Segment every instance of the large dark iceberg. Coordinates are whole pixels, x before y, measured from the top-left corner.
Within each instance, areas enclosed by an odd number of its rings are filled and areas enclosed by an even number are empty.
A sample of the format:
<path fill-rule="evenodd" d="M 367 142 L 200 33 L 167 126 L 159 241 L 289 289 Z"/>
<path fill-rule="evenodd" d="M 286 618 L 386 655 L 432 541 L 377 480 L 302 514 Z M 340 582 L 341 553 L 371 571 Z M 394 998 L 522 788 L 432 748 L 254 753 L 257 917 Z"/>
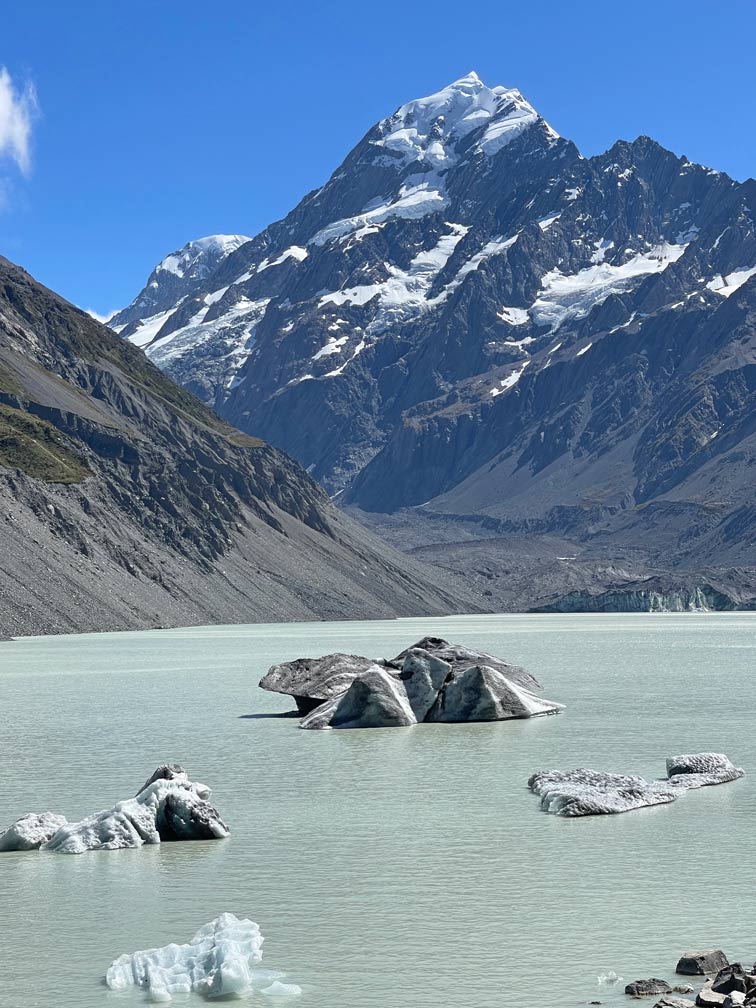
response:
<path fill-rule="evenodd" d="M 427 637 L 390 660 L 375 661 L 366 657 L 337 653 L 318 658 L 304 658 L 273 666 L 260 682 L 262 688 L 291 695 L 304 715 L 301 727 L 307 729 L 401 727 L 422 723 L 493 721 L 558 713 L 564 706 L 538 697 L 532 690 L 539 687 L 537 680 L 523 668 L 506 663 L 500 658 L 437 638 Z"/>

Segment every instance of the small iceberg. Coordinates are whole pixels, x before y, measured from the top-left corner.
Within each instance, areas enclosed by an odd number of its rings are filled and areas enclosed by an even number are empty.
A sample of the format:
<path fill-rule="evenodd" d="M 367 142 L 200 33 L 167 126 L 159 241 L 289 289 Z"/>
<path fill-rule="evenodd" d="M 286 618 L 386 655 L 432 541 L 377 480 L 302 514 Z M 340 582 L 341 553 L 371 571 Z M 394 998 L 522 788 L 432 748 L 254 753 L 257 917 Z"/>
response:
<path fill-rule="evenodd" d="M 302 994 L 298 985 L 280 982 L 285 973 L 255 967 L 261 960 L 264 939 L 257 923 L 245 918 L 241 919 L 230 913 L 224 913 L 200 929 L 189 942 L 181 945 L 175 944 L 122 955 L 112 962 L 106 973 L 105 981 L 110 990 L 121 991 L 134 987 L 146 990 L 152 1002 L 170 1002 L 175 994 L 197 993 L 209 999 L 245 997 L 255 991 L 272 998 L 285 998 Z"/>
<path fill-rule="evenodd" d="M 163 841 L 205 840 L 229 837 L 229 830 L 217 811 L 209 802 L 210 790 L 206 785 L 191 781 L 183 768 L 175 764 L 159 766 L 134 797 L 124 800 L 77 823 L 68 823 L 64 817 L 46 813 L 31 813 L 22 817 L 0 834 L 0 852 L 38 849 L 67 854 L 77 854 L 95 850 L 109 850 L 140 847 L 145 844 L 157 844 Z"/>
<path fill-rule="evenodd" d="M 644 807 L 673 802 L 688 790 L 729 782 L 744 776 L 744 770 L 734 766 L 725 754 L 707 752 L 696 754 L 685 754 L 667 759 L 667 778 L 650 782 L 638 776 L 598 771 L 582 768 L 570 771 L 541 771 L 532 775 L 527 786 L 541 798 L 541 809 L 545 812 L 568 817 L 605 814 L 617 814 Z"/>

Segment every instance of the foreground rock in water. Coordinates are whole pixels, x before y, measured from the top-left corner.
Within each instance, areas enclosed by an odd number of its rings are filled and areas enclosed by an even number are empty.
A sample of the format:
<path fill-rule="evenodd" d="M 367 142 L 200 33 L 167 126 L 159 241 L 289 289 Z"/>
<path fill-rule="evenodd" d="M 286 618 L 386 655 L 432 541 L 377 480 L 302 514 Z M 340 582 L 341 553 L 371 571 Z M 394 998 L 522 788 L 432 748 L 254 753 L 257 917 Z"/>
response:
<path fill-rule="evenodd" d="M 638 997 L 642 997 L 660 994 L 672 994 L 672 988 L 670 984 L 663 980 L 656 978 L 640 980 L 633 981 L 625 986 L 625 993 L 631 996 Z"/>
<path fill-rule="evenodd" d="M 541 797 L 541 810 L 554 814 L 571 817 L 601 814 L 616 814 L 639 808 L 672 802 L 687 790 L 734 780 L 744 775 L 744 771 L 734 766 L 725 754 L 701 753 L 670 758 L 667 762 L 669 777 L 664 780 L 647 781 L 642 777 L 582 769 L 570 771 L 543 771 L 532 774 L 527 786 Z"/>
<path fill-rule="evenodd" d="M 209 802 L 210 790 L 206 785 L 190 781 L 185 771 L 177 765 L 166 765 L 158 768 L 135 796 L 117 803 L 113 808 L 99 812 L 77 823 L 68 823 L 65 818 L 48 813 L 25 815 L 0 835 L 0 851 L 37 849 L 69 854 L 77 854 L 92 850 L 132 848 L 164 841 L 198 840 L 223 838 L 229 836 L 229 830 L 214 807 Z"/>
<path fill-rule="evenodd" d="M 720 950 L 710 950 L 701 952 L 690 952 L 682 956 L 677 963 L 676 972 L 683 975 L 703 975 L 716 973 L 729 966 L 729 962 L 724 952 Z"/>
<path fill-rule="evenodd" d="M 200 929 L 188 943 L 181 945 L 174 944 L 123 955 L 113 961 L 106 973 L 105 982 L 110 989 L 120 991 L 134 986 L 147 990 L 151 1000 L 166 1002 L 172 1000 L 173 995 L 195 992 L 208 998 L 242 997 L 258 991 L 271 997 L 301 994 L 301 989 L 297 985 L 280 983 L 281 972 L 252 968 L 262 960 L 263 937 L 257 924 L 248 919 L 240 919 L 230 913 L 224 913 Z"/>
<path fill-rule="evenodd" d="M 425 638 L 393 659 L 380 662 L 357 656 L 335 654 L 316 659 L 301 659 L 272 667 L 260 683 L 262 688 L 292 694 L 302 712 L 308 711 L 300 726 L 307 729 L 400 727 L 423 723 L 485 721 L 525 718 L 559 712 L 563 706 L 534 695 L 524 684 L 537 685 L 537 681 L 523 669 L 510 665 L 498 658 L 435 638 Z"/>

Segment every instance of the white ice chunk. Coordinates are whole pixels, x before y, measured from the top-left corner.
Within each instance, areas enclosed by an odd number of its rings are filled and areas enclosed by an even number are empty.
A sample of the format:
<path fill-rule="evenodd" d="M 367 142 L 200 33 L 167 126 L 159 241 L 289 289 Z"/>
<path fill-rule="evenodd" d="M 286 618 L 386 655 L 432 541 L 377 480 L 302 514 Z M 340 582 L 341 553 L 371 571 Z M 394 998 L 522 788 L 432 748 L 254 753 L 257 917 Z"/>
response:
<path fill-rule="evenodd" d="M 67 821 L 64 817 L 50 813 L 30 813 L 20 818 L 7 829 L 0 834 L 0 852 L 19 851 L 24 851 L 37 849 L 51 838 Z"/>
<path fill-rule="evenodd" d="M 269 997 L 288 997 L 301 995 L 302 991 L 301 987 L 295 984 L 284 984 L 279 981 L 275 981 L 267 987 L 262 989 L 261 993 Z"/>
<path fill-rule="evenodd" d="M 164 840 L 201 840 L 228 837 L 229 831 L 216 809 L 208 801 L 211 792 L 206 785 L 190 781 L 185 771 L 176 765 L 166 765 L 158 768 L 135 796 L 117 803 L 113 808 L 99 812 L 79 822 L 69 823 L 63 818 L 49 813 L 28 815 L 21 818 L 0 836 L 0 851 L 34 849 L 69 854 L 77 854 L 93 850 L 108 850 L 139 847 L 145 844 L 157 844 Z"/>
<path fill-rule="evenodd" d="M 256 971 L 253 967 L 262 960 L 263 937 L 257 924 L 248 919 L 240 919 L 230 913 L 224 913 L 200 929 L 188 943 L 182 945 L 174 944 L 123 955 L 112 962 L 106 973 L 106 984 L 110 989 L 120 991 L 133 987 L 146 989 L 152 1001 L 167 1002 L 176 994 L 198 993 L 208 998 L 241 997 L 250 994 L 254 988 L 270 980 L 271 972 L 266 970 Z M 276 979 L 269 987 L 284 986 Z"/>

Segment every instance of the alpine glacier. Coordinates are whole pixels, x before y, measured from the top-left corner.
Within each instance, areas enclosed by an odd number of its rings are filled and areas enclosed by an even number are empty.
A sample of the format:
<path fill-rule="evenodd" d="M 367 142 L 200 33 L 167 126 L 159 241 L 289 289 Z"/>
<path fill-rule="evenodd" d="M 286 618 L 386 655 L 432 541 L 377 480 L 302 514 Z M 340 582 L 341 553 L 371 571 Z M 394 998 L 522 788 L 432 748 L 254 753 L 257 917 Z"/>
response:
<path fill-rule="evenodd" d="M 641 137 L 588 159 L 556 132 L 517 90 L 486 85 L 472 72 L 430 96 L 409 102 L 371 128 L 332 175 L 284 218 L 249 240 L 202 239 L 218 258 L 208 275 L 182 279 L 159 267 L 133 303 L 111 319 L 114 328 L 238 427 L 265 437 L 297 458 L 343 504 L 360 508 L 394 542 L 433 547 L 432 559 L 459 570 L 457 554 L 443 544 L 463 522 L 477 538 L 532 536 L 559 535 L 588 560 L 568 568 L 550 555 L 546 579 L 577 590 L 677 571 L 682 585 L 691 567 L 737 605 L 747 602 L 756 567 L 756 522 L 748 475 L 756 450 L 749 419 L 756 407 L 756 182 L 740 183 Z M 502 562 L 464 571 L 495 598 L 534 593 L 532 577 L 514 585 Z M 406 538 L 379 516 L 403 509 Z M 197 242 L 168 259 L 192 261 Z M 608 575 L 617 550 L 626 566 Z"/>

